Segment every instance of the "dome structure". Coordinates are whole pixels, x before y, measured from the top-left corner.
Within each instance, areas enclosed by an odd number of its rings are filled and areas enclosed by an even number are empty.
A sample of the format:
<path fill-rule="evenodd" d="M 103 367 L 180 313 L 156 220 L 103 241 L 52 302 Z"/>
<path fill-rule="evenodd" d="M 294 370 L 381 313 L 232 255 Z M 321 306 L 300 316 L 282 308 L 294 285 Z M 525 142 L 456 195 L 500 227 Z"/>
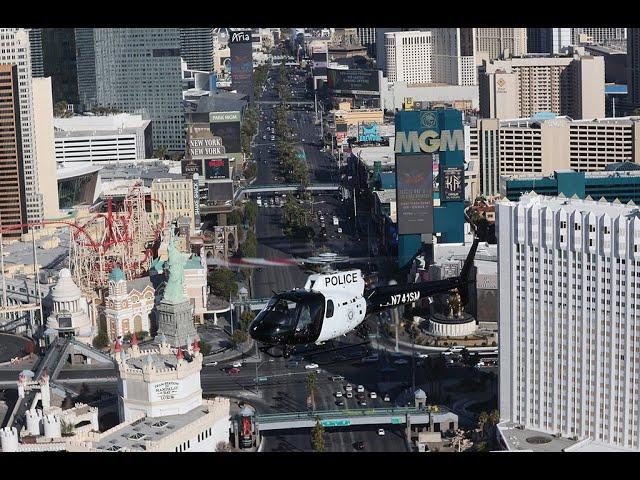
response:
<path fill-rule="evenodd" d="M 54 302 L 61 301 L 73 301 L 79 299 L 81 296 L 81 290 L 75 283 L 72 278 L 70 270 L 65 268 L 59 272 L 59 276 L 57 284 L 52 289 L 51 295 Z"/>
<path fill-rule="evenodd" d="M 124 273 L 120 268 L 116 266 L 111 271 L 109 275 L 109 281 L 117 282 L 126 280 Z"/>
<path fill-rule="evenodd" d="M 427 396 L 425 392 L 421 389 L 418 388 L 414 393 L 415 400 L 416 399 L 426 400 Z"/>

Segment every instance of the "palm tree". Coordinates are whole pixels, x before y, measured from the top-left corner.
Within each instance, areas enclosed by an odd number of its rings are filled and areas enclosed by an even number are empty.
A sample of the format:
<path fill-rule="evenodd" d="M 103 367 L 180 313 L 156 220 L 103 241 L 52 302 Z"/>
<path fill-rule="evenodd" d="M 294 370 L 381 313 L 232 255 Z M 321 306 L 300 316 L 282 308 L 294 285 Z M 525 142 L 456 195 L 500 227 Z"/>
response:
<path fill-rule="evenodd" d="M 324 439 L 324 428 L 321 423 L 319 418 L 316 418 L 316 423 L 315 427 L 311 431 L 311 438 L 313 450 L 317 452 L 324 452 L 325 448 Z"/>
<path fill-rule="evenodd" d="M 486 411 L 482 411 L 479 415 L 478 420 L 478 427 L 477 427 L 484 439 L 485 427 L 489 420 L 489 416 L 487 412 Z"/>
<path fill-rule="evenodd" d="M 311 400 L 312 409 L 315 410 L 315 394 L 317 390 L 317 377 L 315 373 L 309 373 L 306 380 L 306 384 L 308 393 Z"/>

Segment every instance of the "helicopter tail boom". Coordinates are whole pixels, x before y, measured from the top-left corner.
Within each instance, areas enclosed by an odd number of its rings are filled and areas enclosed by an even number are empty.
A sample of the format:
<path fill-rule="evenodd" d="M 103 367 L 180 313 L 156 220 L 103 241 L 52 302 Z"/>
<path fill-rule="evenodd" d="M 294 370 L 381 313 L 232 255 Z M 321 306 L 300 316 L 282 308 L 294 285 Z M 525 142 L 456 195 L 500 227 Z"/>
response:
<path fill-rule="evenodd" d="M 386 309 L 401 305 L 412 303 L 436 294 L 443 293 L 456 289 L 460 292 L 464 304 L 467 304 L 469 285 L 472 281 L 470 276 L 478 244 L 478 239 L 475 239 L 473 244 L 465 261 L 463 267 L 459 276 L 448 278 L 447 279 L 401 285 L 394 285 L 375 287 L 364 294 L 367 300 L 367 314 L 377 313 Z"/>

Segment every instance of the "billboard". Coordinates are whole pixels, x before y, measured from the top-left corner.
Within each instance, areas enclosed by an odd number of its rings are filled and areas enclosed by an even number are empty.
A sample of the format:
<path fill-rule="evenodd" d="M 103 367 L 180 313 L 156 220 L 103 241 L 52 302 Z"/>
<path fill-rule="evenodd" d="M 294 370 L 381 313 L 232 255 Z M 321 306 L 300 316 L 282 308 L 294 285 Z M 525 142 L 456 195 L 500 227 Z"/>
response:
<path fill-rule="evenodd" d="M 450 166 L 446 166 L 441 170 L 440 193 L 441 201 L 464 201 L 464 170 L 462 167 Z"/>
<path fill-rule="evenodd" d="M 208 192 L 207 205 L 222 205 L 233 200 L 233 183 L 230 181 L 226 182 L 216 182 L 208 183 Z"/>
<path fill-rule="evenodd" d="M 201 220 L 200 215 L 200 184 L 199 179 L 200 175 L 198 173 L 194 173 L 192 177 L 193 181 L 193 187 L 194 209 L 194 222 L 197 230 L 200 225 Z"/>
<path fill-rule="evenodd" d="M 342 94 L 379 95 L 380 91 L 379 84 L 379 70 L 357 70 L 327 69 L 327 79 L 328 87 L 333 93 Z"/>
<path fill-rule="evenodd" d="M 229 159 L 225 157 L 226 158 L 222 158 L 208 159 L 204 160 L 205 168 L 205 180 L 220 179 L 225 179 L 230 178 Z"/>
<path fill-rule="evenodd" d="M 397 206 L 397 217 L 398 233 L 403 235 L 410 234 L 428 234 L 433 233 L 433 199 L 432 154 L 407 154 L 396 156 L 396 184 Z"/>
<path fill-rule="evenodd" d="M 209 123 L 232 122 L 241 122 L 241 113 L 238 111 L 226 111 L 224 112 L 209 112 Z"/>
<path fill-rule="evenodd" d="M 232 83 L 232 87 L 240 93 L 248 95 L 250 104 L 253 102 L 253 69 L 252 46 L 252 34 L 251 30 L 243 30 L 239 31 L 234 31 L 230 32 L 229 42 L 230 54 L 230 64 Z"/>
<path fill-rule="evenodd" d="M 194 174 L 203 175 L 203 165 L 202 160 L 198 159 L 192 159 L 188 160 L 181 160 L 181 170 L 183 175 L 191 176 Z"/>
<path fill-rule="evenodd" d="M 358 140 L 363 143 L 370 142 L 381 142 L 382 139 L 378 131 L 378 127 L 377 123 L 373 122 L 374 123 L 363 123 L 359 124 Z"/>
<path fill-rule="evenodd" d="M 226 153 L 221 137 L 214 136 L 211 132 L 206 131 L 204 132 L 195 133 L 188 139 L 188 158 L 193 159 L 203 159 L 223 155 Z"/>
<path fill-rule="evenodd" d="M 241 137 L 240 135 L 241 129 L 239 121 L 230 121 L 228 122 L 219 122 L 211 123 L 210 128 L 211 133 L 216 137 L 221 138 L 225 151 L 231 153 L 237 153 L 241 152 Z"/>

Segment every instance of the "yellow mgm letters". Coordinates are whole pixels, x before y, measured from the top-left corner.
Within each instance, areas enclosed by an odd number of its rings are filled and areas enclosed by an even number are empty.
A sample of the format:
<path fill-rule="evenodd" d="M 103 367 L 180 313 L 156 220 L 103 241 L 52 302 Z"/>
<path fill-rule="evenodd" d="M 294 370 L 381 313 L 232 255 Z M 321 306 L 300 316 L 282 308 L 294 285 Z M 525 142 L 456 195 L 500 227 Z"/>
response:
<path fill-rule="evenodd" d="M 464 135 L 463 130 L 442 130 L 439 136 L 439 132 L 434 130 L 425 130 L 419 136 L 417 131 L 406 132 L 400 131 L 396 132 L 395 145 L 395 153 L 417 153 L 421 152 L 432 153 L 438 151 L 448 151 L 464 150 Z"/>

